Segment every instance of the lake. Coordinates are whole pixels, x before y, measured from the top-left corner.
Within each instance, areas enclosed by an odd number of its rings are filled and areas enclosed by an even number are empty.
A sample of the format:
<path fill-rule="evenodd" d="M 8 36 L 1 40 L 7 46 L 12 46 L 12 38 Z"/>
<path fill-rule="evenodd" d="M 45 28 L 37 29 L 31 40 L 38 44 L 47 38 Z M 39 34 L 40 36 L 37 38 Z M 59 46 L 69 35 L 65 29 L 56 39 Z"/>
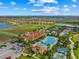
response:
<path fill-rule="evenodd" d="M 0 29 L 7 28 L 13 27 L 13 25 L 8 24 L 0 23 Z"/>

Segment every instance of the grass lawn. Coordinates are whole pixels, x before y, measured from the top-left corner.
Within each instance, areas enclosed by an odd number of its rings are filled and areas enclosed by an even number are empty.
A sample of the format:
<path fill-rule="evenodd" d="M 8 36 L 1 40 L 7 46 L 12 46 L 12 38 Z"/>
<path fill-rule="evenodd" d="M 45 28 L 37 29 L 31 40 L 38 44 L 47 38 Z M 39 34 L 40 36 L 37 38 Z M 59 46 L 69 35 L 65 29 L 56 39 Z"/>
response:
<path fill-rule="evenodd" d="M 0 45 L 0 48 L 5 47 L 7 46 L 5 45 Z"/>
<path fill-rule="evenodd" d="M 0 42 L 7 40 L 13 37 L 3 34 L 0 34 Z"/>
<path fill-rule="evenodd" d="M 18 58 L 15 59 L 34 59 L 36 58 L 30 57 L 26 57 L 22 56 Z"/>
<path fill-rule="evenodd" d="M 67 24 L 79 25 L 79 22 L 64 22 Z"/>
<path fill-rule="evenodd" d="M 24 48 L 26 49 L 22 52 L 29 54 L 31 53 L 31 52 L 30 48 Z"/>
<path fill-rule="evenodd" d="M 48 59 L 47 56 L 43 55 L 39 55 L 41 54 L 37 55 L 38 58 L 43 59 Z"/>
<path fill-rule="evenodd" d="M 73 41 L 75 42 L 79 37 L 79 34 L 75 34 L 73 37 Z"/>
<path fill-rule="evenodd" d="M 79 59 L 79 49 L 75 50 L 74 49 L 74 53 L 76 57 L 76 59 Z"/>

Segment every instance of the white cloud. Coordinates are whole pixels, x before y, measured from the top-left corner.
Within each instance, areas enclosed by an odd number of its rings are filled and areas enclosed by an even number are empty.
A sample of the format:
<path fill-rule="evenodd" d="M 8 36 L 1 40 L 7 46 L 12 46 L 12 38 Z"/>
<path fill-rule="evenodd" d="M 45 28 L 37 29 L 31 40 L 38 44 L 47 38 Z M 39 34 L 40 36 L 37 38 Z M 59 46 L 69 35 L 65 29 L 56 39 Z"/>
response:
<path fill-rule="evenodd" d="M 26 8 L 23 8 L 23 10 L 26 10 Z"/>
<path fill-rule="evenodd" d="M 48 3 L 52 2 L 55 2 L 55 0 L 42 0 L 42 2 L 50 2 Z"/>
<path fill-rule="evenodd" d="M 28 9 L 24 8 L 20 8 L 17 7 L 13 8 L 14 10 L 19 11 L 26 11 Z"/>
<path fill-rule="evenodd" d="M 31 4 L 32 3 L 35 3 L 35 0 L 29 0 Z"/>
<path fill-rule="evenodd" d="M 64 8 L 69 7 L 66 5 L 64 5 Z"/>
<path fill-rule="evenodd" d="M 55 0 L 39 0 L 43 3 L 57 3 L 55 4 L 59 3 Z"/>
<path fill-rule="evenodd" d="M 13 5 L 15 5 L 17 3 L 15 2 L 9 2 Z"/>
<path fill-rule="evenodd" d="M 36 10 L 32 10 L 32 12 L 46 12 L 46 13 L 50 12 L 54 12 L 59 10 L 59 8 L 57 7 L 45 7 L 42 9 Z"/>
<path fill-rule="evenodd" d="M 57 7 L 46 7 L 42 10 L 47 11 L 56 11 L 60 9 Z"/>
<path fill-rule="evenodd" d="M 71 9 L 67 8 L 64 8 L 64 11 L 69 11 Z"/>
<path fill-rule="evenodd" d="M 72 7 L 77 7 L 77 5 L 72 5 Z"/>
<path fill-rule="evenodd" d="M 10 8 L 8 7 L 1 6 L 3 7 L 1 7 L 0 5 L 0 8 Z"/>
<path fill-rule="evenodd" d="M 41 10 L 38 10 L 32 9 L 32 12 L 39 12 Z"/>
<path fill-rule="evenodd" d="M 38 3 L 34 4 L 34 6 L 43 6 L 43 4 L 41 3 Z"/>
<path fill-rule="evenodd" d="M 57 3 L 59 2 L 55 1 L 56 4 L 59 4 Z"/>
<path fill-rule="evenodd" d="M 54 2 L 56 0 L 41 0 L 44 2 Z"/>
<path fill-rule="evenodd" d="M 28 0 L 31 2 L 28 4 L 33 3 L 39 3 L 37 2 L 42 3 L 57 3 L 55 4 L 59 3 L 55 0 Z"/>
<path fill-rule="evenodd" d="M 64 13 L 63 15 L 68 16 L 72 14 Z"/>
<path fill-rule="evenodd" d="M 4 3 L 0 2 L 0 6 L 1 5 Z"/>
<path fill-rule="evenodd" d="M 72 0 L 73 2 L 77 2 L 77 0 Z"/>
<path fill-rule="evenodd" d="M 14 8 L 14 10 L 18 10 L 18 8 Z"/>

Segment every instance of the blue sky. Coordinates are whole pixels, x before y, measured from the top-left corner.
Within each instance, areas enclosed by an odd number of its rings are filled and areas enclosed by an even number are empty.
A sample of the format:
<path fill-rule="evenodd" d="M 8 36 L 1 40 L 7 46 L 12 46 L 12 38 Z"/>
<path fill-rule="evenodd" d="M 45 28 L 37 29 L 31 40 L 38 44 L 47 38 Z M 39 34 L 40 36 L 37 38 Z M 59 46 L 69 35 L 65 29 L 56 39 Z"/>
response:
<path fill-rule="evenodd" d="M 79 0 L 0 0 L 0 16 L 17 16 L 15 15 L 20 16 L 25 16 L 25 15 L 29 16 L 32 15 L 30 16 L 37 15 L 49 15 L 47 16 L 52 15 L 52 16 L 55 15 L 77 15 L 78 17 L 79 13 Z"/>

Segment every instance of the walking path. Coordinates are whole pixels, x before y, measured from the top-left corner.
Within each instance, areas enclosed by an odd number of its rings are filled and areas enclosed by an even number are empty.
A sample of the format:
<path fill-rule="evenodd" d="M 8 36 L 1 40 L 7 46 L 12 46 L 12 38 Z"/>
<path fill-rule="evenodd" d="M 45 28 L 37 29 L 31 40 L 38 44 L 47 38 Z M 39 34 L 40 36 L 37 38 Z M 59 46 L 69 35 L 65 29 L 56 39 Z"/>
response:
<path fill-rule="evenodd" d="M 35 54 L 31 56 L 37 59 L 40 59 L 34 55 L 37 55 Z"/>

